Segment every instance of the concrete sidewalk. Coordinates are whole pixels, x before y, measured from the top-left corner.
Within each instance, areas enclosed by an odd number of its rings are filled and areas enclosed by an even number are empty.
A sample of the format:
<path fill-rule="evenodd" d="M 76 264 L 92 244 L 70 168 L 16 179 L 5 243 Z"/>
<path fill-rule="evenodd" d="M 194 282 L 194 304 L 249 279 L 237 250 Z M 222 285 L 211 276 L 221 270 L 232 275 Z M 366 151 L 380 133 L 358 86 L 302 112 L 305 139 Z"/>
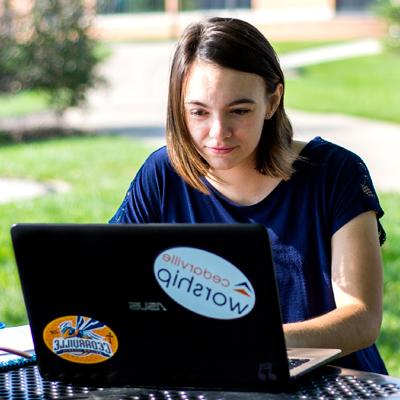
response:
<path fill-rule="evenodd" d="M 168 78 L 170 61 L 175 42 L 161 42 L 163 43 L 116 44 L 112 46 L 112 55 L 100 68 L 100 72 L 108 81 L 108 86 L 99 88 L 90 92 L 87 109 L 70 109 L 65 115 L 63 122 L 65 128 L 104 133 L 112 132 L 131 136 L 145 141 L 152 147 L 163 145 L 166 109 Z M 297 139 L 306 140 L 319 136 L 348 148 L 361 156 L 367 164 L 378 191 L 400 191 L 400 180 L 397 176 L 400 166 L 398 151 L 400 147 L 400 125 L 336 115 L 317 114 L 288 110 Z M 335 59 L 366 54 L 375 54 L 380 51 L 379 43 L 373 40 L 362 40 L 328 48 L 314 49 L 280 56 L 281 64 L 286 73 L 291 69 L 312 63 L 319 63 Z M 3 119 L 0 123 L 0 130 L 48 129 L 60 123 L 51 114 L 36 115 L 15 119 Z M 11 184 L 7 189 L 4 185 L 0 187 L 0 201 L 5 192 L 13 189 Z"/>

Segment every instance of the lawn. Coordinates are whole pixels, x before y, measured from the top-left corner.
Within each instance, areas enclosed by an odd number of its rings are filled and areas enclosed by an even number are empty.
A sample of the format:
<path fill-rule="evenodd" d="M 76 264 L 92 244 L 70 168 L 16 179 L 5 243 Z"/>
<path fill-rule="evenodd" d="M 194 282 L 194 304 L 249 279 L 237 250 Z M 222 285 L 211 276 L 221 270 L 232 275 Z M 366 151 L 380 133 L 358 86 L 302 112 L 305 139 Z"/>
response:
<path fill-rule="evenodd" d="M 379 120 L 400 123 L 400 56 L 386 53 L 378 55 L 361 57 L 345 60 L 330 62 L 307 67 L 300 69 L 297 77 L 287 79 L 287 85 L 285 97 L 286 105 L 292 108 L 315 112 L 339 113 Z"/>
<path fill-rule="evenodd" d="M 48 96 L 44 92 L 36 91 L 23 91 L 19 93 L 11 95 L 3 94 L 0 95 L 0 118 L 9 117 L 17 117 L 23 115 L 44 111 L 49 109 Z"/>
<path fill-rule="evenodd" d="M 384 291 L 384 307 L 383 328 L 378 343 L 382 355 L 385 360 L 390 373 L 400 378 L 400 366 L 399 362 L 400 358 L 400 309 L 399 304 L 400 280 L 400 194 L 384 194 L 380 196 L 382 205 L 386 213 L 382 220 L 382 222 L 387 234 L 387 240 L 383 247 L 384 271 L 385 282 Z"/>
<path fill-rule="evenodd" d="M 321 47 L 343 43 L 345 41 L 279 41 L 275 42 L 271 42 L 271 43 L 278 55 L 282 55 L 286 53 L 293 52 Z"/>

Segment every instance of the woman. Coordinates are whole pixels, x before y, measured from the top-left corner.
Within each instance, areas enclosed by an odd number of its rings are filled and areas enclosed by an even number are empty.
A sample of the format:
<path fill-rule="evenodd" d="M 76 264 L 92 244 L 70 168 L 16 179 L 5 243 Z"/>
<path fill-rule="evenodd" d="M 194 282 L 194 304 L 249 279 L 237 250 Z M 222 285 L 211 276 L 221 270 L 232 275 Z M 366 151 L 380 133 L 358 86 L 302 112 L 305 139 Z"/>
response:
<path fill-rule="evenodd" d="M 380 247 L 384 240 L 384 232 L 378 220 L 383 214 L 368 172 L 362 160 L 353 153 L 318 137 L 307 143 L 293 140 L 292 128 L 284 109 L 284 78 L 273 48 L 258 30 L 246 22 L 234 19 L 213 18 L 203 22 L 195 23 L 186 28 L 179 42 L 172 62 L 169 90 L 167 128 L 167 146 L 155 152 L 149 157 L 135 177 L 121 206 L 110 223 L 182 222 L 193 223 L 218 222 L 258 222 L 267 227 L 271 240 L 280 294 L 285 336 L 289 347 L 330 347 L 342 349 L 343 356 L 336 364 L 346 367 L 380 373 L 388 373 L 374 343 L 379 334 L 382 316 L 382 266 Z"/>

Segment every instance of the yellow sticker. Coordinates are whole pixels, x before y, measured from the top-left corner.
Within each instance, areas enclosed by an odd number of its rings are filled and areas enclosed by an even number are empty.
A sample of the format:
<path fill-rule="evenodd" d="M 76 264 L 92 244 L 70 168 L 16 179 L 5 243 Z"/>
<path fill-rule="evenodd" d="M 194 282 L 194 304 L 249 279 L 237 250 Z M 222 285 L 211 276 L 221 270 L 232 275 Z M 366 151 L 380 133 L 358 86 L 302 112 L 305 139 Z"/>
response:
<path fill-rule="evenodd" d="M 56 355 L 66 360 L 77 363 L 88 364 L 100 363 L 109 359 L 115 354 L 118 348 L 118 340 L 114 332 L 103 323 L 89 317 L 81 316 L 63 316 L 48 323 L 43 332 L 43 339 L 48 348 Z"/>

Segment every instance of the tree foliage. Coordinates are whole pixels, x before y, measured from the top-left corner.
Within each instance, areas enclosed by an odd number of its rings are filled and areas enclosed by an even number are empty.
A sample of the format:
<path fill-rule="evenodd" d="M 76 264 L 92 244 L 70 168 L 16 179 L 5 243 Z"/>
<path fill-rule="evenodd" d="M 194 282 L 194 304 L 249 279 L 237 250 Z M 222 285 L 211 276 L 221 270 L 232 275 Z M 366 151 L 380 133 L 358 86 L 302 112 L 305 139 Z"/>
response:
<path fill-rule="evenodd" d="M 101 58 L 96 55 L 96 42 L 89 33 L 91 18 L 82 0 L 35 0 L 29 12 L 24 14 L 18 13 L 12 6 L 12 0 L 3 0 L 3 11 L 0 18 L 0 91 L 10 93 L 17 92 L 24 89 L 37 89 L 47 92 L 53 105 L 61 111 L 68 107 L 78 105 L 85 101 L 87 90 L 101 81 L 95 69 Z"/>
<path fill-rule="evenodd" d="M 10 0 L 4 0 L 2 7 L 0 10 L 0 92 L 11 92 L 18 91 L 21 87 L 20 79 L 19 78 L 21 61 L 22 61 L 23 46 L 17 42 L 16 24 L 18 20 L 10 4 Z"/>
<path fill-rule="evenodd" d="M 377 10 L 380 15 L 385 18 L 388 24 L 388 33 L 387 37 L 385 41 L 388 47 L 393 50 L 400 54 L 400 0 L 379 0 L 377 6 Z"/>

